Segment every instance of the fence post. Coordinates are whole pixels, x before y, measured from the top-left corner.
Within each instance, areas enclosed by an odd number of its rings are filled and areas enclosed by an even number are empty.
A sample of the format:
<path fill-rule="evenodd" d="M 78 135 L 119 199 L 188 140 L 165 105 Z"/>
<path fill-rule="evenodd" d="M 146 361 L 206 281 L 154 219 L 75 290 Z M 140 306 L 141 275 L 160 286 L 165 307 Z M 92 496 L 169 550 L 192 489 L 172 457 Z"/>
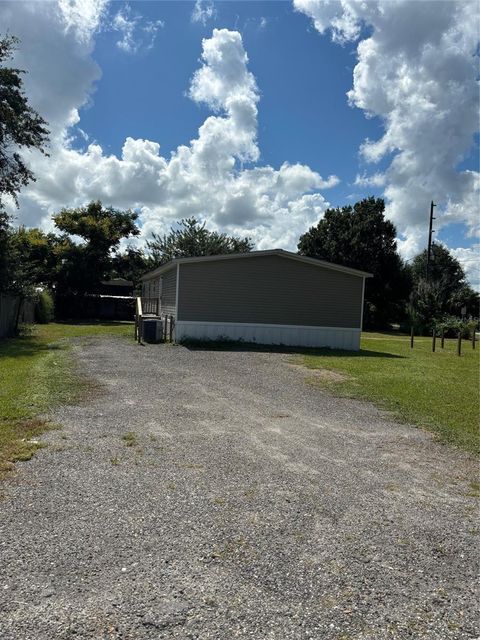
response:
<path fill-rule="evenodd" d="M 461 356 L 461 351 L 462 335 L 461 331 L 458 332 L 457 347 L 457 352 L 458 356 Z"/>
<path fill-rule="evenodd" d="M 474 327 L 472 330 L 472 349 L 475 349 L 476 345 L 475 346 L 476 340 L 476 330 Z"/>
<path fill-rule="evenodd" d="M 411 329 L 410 340 L 410 348 L 413 349 L 414 343 L 414 329 L 412 325 Z"/>
<path fill-rule="evenodd" d="M 437 329 L 433 328 L 432 333 L 432 352 L 435 352 L 436 346 L 436 330 Z"/>

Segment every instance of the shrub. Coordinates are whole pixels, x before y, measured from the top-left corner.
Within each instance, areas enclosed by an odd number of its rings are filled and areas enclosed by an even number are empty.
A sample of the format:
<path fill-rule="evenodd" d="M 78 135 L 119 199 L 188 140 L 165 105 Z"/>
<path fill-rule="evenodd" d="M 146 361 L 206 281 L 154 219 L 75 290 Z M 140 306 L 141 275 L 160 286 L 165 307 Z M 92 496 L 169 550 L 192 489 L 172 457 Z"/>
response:
<path fill-rule="evenodd" d="M 46 324 L 53 320 L 54 316 L 54 302 L 50 292 L 44 290 L 39 293 L 38 298 L 36 302 L 35 309 L 35 319 L 37 323 L 42 324 Z"/>
<path fill-rule="evenodd" d="M 415 335 L 430 336 L 434 327 L 437 331 L 437 335 L 441 335 L 442 330 L 446 338 L 456 338 L 460 330 L 463 339 L 471 339 L 474 331 L 478 330 L 478 319 L 465 320 L 455 316 L 445 316 L 437 318 L 432 318 L 428 323 L 417 315 L 411 305 L 409 308 L 409 321 L 400 325 L 400 330 L 408 334 L 413 325 Z"/>
<path fill-rule="evenodd" d="M 468 336 L 471 340 L 472 339 L 474 334 L 478 329 L 479 322 L 478 319 L 471 319 L 466 322 L 466 326 L 468 331 Z"/>
<path fill-rule="evenodd" d="M 437 323 L 437 328 L 440 332 L 443 330 L 446 337 L 452 338 L 457 337 L 460 331 L 463 339 L 471 339 L 474 331 L 478 328 L 478 320 L 473 319 L 471 320 L 464 320 L 454 316 L 447 316 Z"/>

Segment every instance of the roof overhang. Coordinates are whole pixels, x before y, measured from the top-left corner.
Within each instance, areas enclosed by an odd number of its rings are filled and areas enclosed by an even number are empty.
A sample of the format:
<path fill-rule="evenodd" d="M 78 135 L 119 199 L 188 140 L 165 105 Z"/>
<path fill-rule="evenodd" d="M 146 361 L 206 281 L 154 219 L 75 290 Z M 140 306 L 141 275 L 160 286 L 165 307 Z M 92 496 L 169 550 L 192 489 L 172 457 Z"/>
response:
<path fill-rule="evenodd" d="M 145 274 L 141 278 L 142 281 L 151 279 L 157 276 L 161 275 L 175 267 L 178 264 L 184 264 L 202 262 L 207 262 L 237 259 L 246 259 L 255 257 L 276 256 L 294 260 L 316 266 L 360 277 L 367 278 L 372 277 L 371 273 L 317 259 L 299 255 L 282 249 L 271 249 L 273 250 L 254 251 L 246 253 L 205 256 L 178 258 L 173 260 Z"/>

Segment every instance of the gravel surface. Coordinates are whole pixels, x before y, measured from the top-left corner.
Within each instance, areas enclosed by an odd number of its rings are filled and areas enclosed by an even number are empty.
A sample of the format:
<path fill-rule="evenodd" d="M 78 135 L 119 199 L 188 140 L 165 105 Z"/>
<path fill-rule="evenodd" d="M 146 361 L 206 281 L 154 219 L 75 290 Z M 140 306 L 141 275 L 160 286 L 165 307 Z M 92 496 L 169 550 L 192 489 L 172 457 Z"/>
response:
<path fill-rule="evenodd" d="M 0 506 L 0 640 L 89 639 L 299 639 L 344 640 L 428 638 L 441 640 L 479 637 L 477 597 L 479 522 L 471 482 L 475 477 L 475 464 L 466 454 L 438 444 L 422 430 L 399 424 L 369 404 L 335 397 L 305 382 L 311 372 L 289 365 L 289 355 L 271 353 L 194 350 L 166 345 L 139 346 L 126 340 L 110 338 L 78 342 L 74 349 L 82 370 L 102 386 L 77 406 L 62 407 L 50 417 L 64 427 L 44 437 L 49 445 L 7 482 Z"/>

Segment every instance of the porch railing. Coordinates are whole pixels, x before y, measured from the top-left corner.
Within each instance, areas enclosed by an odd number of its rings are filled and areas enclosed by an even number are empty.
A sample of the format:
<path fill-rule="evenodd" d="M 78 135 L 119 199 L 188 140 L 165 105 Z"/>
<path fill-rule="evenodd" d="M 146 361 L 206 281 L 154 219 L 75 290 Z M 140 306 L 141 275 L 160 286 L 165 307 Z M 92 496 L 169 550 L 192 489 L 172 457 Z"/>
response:
<path fill-rule="evenodd" d="M 142 344 L 143 338 L 143 318 L 148 317 L 157 316 L 158 320 L 162 322 L 163 342 L 173 342 L 174 327 L 175 321 L 173 315 L 164 315 L 162 316 L 158 313 L 159 309 L 158 299 L 149 299 L 138 297 L 136 299 L 134 328 L 135 336 L 135 340 Z M 156 301 L 156 305 L 149 304 Z"/>
<path fill-rule="evenodd" d="M 147 314 L 160 315 L 160 301 L 158 297 L 154 298 L 148 298 L 142 297 L 141 300 L 143 310 L 143 314 Z"/>

